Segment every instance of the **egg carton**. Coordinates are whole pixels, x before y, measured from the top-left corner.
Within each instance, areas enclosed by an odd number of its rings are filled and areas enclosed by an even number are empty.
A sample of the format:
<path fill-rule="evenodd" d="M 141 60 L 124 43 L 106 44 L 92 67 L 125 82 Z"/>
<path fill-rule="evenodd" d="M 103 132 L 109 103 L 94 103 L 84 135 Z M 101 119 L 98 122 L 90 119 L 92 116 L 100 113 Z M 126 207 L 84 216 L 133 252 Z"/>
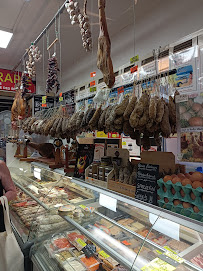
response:
<path fill-rule="evenodd" d="M 163 179 L 160 179 L 156 182 L 158 182 L 159 189 L 158 189 L 157 193 L 161 199 L 166 198 L 168 198 L 169 202 L 173 202 L 173 200 L 177 199 L 181 201 L 189 203 L 198 207 L 200 211 L 203 211 L 203 203 L 202 198 L 203 192 L 203 188 L 199 187 L 195 189 L 189 184 L 185 185 L 187 186 L 182 186 L 182 184 L 180 183 L 173 184 L 170 180 L 166 182 L 163 181 Z M 195 196 L 195 200 L 192 199 L 190 195 L 192 191 Z M 180 192 L 182 189 L 185 195 L 184 196 L 183 198 Z M 171 192 L 172 188 L 175 190 L 175 194 L 174 194 Z M 166 187 L 166 192 L 163 191 L 164 187 Z"/>
<path fill-rule="evenodd" d="M 178 213 L 180 214 L 196 220 L 203 222 L 203 211 L 199 210 L 201 211 L 199 213 L 195 213 L 193 209 L 194 208 L 189 208 L 185 209 L 182 204 L 177 205 L 175 206 L 172 202 L 164 203 L 166 202 L 162 199 L 158 200 L 158 205 L 162 208 L 164 208 L 173 212 Z"/>

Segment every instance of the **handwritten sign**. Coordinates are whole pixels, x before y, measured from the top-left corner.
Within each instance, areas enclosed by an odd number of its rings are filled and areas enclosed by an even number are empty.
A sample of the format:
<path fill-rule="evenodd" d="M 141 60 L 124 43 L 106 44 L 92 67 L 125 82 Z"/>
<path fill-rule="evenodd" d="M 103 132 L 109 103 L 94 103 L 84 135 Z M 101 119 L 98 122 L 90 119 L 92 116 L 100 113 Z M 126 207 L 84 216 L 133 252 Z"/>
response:
<path fill-rule="evenodd" d="M 139 163 L 138 166 L 137 176 L 136 185 L 136 189 L 135 198 L 139 200 L 147 202 L 151 204 L 157 205 L 157 180 L 159 177 L 159 165 L 153 165 L 149 164 Z"/>

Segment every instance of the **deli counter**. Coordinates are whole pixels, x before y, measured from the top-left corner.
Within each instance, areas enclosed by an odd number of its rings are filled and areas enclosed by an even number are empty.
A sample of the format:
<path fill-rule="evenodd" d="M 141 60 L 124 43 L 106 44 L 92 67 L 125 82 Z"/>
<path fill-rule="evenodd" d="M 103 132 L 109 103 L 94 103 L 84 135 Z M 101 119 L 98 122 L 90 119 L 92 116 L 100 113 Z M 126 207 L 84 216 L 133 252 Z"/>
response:
<path fill-rule="evenodd" d="M 29 256 L 33 264 L 33 271 L 50 270 L 68 270 L 72 271 L 89 270 L 112 270 L 116 271 L 127 270 L 203 270 L 203 223 L 185 217 L 160 208 L 131 198 L 72 177 L 65 176 L 62 170 L 50 170 L 46 165 L 32 162 L 30 170 L 22 168 L 18 169 L 10 167 L 11 174 L 18 191 L 17 199 L 10 204 L 12 225 L 24 244 L 31 243 Z"/>

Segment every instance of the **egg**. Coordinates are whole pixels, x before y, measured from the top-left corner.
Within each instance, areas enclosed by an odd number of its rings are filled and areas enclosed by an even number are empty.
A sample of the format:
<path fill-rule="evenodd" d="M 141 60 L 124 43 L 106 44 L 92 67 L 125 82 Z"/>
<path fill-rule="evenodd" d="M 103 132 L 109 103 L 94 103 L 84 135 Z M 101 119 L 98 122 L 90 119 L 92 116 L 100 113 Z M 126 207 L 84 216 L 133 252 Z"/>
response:
<path fill-rule="evenodd" d="M 186 173 L 184 174 L 187 179 L 190 179 L 191 177 L 192 176 L 188 173 Z"/>
<path fill-rule="evenodd" d="M 194 172 L 191 177 L 191 180 L 194 181 L 201 181 L 199 182 L 203 181 L 203 174 L 199 172 Z"/>
<path fill-rule="evenodd" d="M 166 182 L 173 179 L 172 178 L 172 177 L 168 175 L 166 175 L 163 179 L 164 182 Z"/>
<path fill-rule="evenodd" d="M 176 207 L 178 205 L 182 203 L 181 202 L 180 200 L 174 200 L 173 203 Z"/>
<path fill-rule="evenodd" d="M 181 184 L 181 179 L 178 177 L 176 177 L 172 179 L 172 183 L 174 184 L 180 182 Z"/>
<path fill-rule="evenodd" d="M 184 179 L 185 177 L 186 176 L 182 173 L 180 173 L 177 175 L 180 179 Z"/>
<path fill-rule="evenodd" d="M 172 174 L 171 176 L 172 180 L 175 176 L 176 177 L 178 176 L 176 174 Z"/>
<path fill-rule="evenodd" d="M 186 202 L 183 202 L 183 207 L 186 208 L 186 209 L 191 207 L 191 204 Z"/>
<path fill-rule="evenodd" d="M 185 193 L 181 188 L 180 193 L 182 197 L 185 197 Z"/>
<path fill-rule="evenodd" d="M 165 203 L 168 203 L 169 202 L 168 198 L 164 198 Z"/>
<path fill-rule="evenodd" d="M 163 189 L 165 193 L 167 190 L 165 186 L 164 187 Z"/>
<path fill-rule="evenodd" d="M 196 199 L 196 197 L 194 193 L 192 191 L 190 194 L 191 199 L 194 200 Z"/>
<path fill-rule="evenodd" d="M 199 181 L 195 181 L 192 183 L 192 187 L 195 189 L 199 187 L 203 188 L 201 187 L 203 187 L 203 183 Z"/>
<path fill-rule="evenodd" d="M 181 182 L 183 186 L 186 186 L 188 184 L 192 185 L 192 181 L 189 179 L 186 178 L 181 181 Z"/>
<path fill-rule="evenodd" d="M 196 206 L 194 206 L 193 209 L 195 213 L 198 213 L 200 211 L 198 207 Z"/>
<path fill-rule="evenodd" d="M 173 188 L 172 187 L 171 191 L 173 195 L 176 193 L 175 189 Z"/>

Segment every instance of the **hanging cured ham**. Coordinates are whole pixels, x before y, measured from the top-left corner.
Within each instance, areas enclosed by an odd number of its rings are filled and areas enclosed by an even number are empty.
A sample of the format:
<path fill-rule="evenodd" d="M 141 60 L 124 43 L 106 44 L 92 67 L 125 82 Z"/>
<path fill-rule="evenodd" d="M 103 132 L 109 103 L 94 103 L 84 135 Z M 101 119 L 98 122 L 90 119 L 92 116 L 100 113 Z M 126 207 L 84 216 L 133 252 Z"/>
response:
<path fill-rule="evenodd" d="M 102 72 L 104 77 L 104 81 L 109 88 L 112 88 L 114 84 L 115 80 L 115 74 L 114 76 L 113 66 L 110 54 L 111 52 L 111 43 L 108 31 L 107 26 L 105 11 L 105 0 L 98 0 L 99 15 L 100 31 L 98 42 L 97 62 L 97 66 L 101 71 Z"/>

